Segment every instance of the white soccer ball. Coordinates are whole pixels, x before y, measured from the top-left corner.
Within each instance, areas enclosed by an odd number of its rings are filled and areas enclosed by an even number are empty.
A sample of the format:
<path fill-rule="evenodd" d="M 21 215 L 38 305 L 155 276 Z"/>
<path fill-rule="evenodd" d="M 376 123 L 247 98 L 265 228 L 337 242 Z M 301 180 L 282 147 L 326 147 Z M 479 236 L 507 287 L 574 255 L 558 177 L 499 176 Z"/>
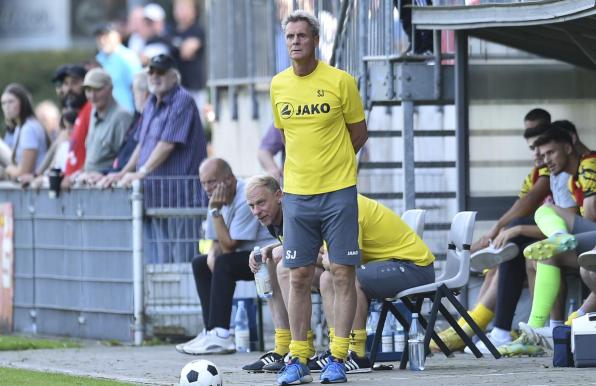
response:
<path fill-rule="evenodd" d="M 215 364 L 207 360 L 201 359 L 192 361 L 186 364 L 181 371 L 179 384 L 182 385 L 207 386 L 223 386 L 222 378 Z"/>

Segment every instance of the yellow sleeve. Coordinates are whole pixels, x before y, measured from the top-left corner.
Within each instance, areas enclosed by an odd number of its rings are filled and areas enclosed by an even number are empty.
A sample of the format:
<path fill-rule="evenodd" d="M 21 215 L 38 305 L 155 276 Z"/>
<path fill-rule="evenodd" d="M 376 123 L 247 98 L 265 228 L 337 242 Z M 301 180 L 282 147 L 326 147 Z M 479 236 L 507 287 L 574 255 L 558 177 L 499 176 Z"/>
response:
<path fill-rule="evenodd" d="M 549 167 L 544 166 L 539 169 L 539 171 L 538 176 L 540 177 L 545 176 L 550 177 L 550 172 L 548 168 Z"/>
<path fill-rule="evenodd" d="M 532 187 L 532 176 L 534 172 L 534 170 L 532 170 L 526 177 L 523 181 L 518 197 L 521 198 L 525 196 L 530 190 Z"/>
<path fill-rule="evenodd" d="M 580 164 L 578 170 L 578 182 L 583 192 L 585 198 L 589 197 L 596 194 L 596 157 L 583 160 Z"/>
<path fill-rule="evenodd" d="M 365 119 L 363 106 L 362 103 L 355 79 L 353 77 L 346 73 L 344 78 L 342 80 L 340 87 L 341 87 L 342 109 L 344 118 L 346 123 L 349 124 L 360 122 Z"/>

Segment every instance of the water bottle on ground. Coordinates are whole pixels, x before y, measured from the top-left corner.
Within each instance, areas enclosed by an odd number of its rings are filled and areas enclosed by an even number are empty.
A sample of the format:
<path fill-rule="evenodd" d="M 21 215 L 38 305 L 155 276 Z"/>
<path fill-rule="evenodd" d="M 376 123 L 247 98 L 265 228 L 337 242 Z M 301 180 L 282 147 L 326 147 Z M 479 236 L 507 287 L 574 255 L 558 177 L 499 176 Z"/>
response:
<path fill-rule="evenodd" d="M 250 338 L 249 323 L 248 316 L 244 301 L 238 301 L 237 311 L 235 318 L 235 343 L 237 352 L 250 352 Z"/>
<path fill-rule="evenodd" d="M 410 329 L 408 333 L 408 342 L 409 364 L 410 370 L 416 371 L 420 371 L 424 370 L 425 357 L 424 340 L 424 331 L 418 319 L 418 313 L 413 313 Z"/>
<path fill-rule="evenodd" d="M 272 290 L 270 280 L 269 273 L 267 265 L 263 263 L 262 258 L 262 254 L 261 250 L 259 246 L 254 246 L 254 257 L 256 262 L 260 264 L 259 269 L 254 275 L 257 294 L 260 298 L 266 299 L 272 297 Z"/>
<path fill-rule="evenodd" d="M 393 336 L 393 332 L 394 318 L 392 313 L 388 313 L 382 332 L 382 339 L 381 352 L 393 352 L 394 347 Z"/>
<path fill-rule="evenodd" d="M 237 306 L 233 304 L 230 320 L 229 333 L 231 336 L 235 336 L 235 319 L 237 311 Z"/>
<path fill-rule="evenodd" d="M 405 339 L 406 341 L 405 332 L 403 326 L 399 323 L 395 323 L 396 326 L 394 330 L 394 351 L 396 352 L 403 353 L 405 346 Z"/>
<path fill-rule="evenodd" d="M 380 315 L 379 316 L 380 312 L 378 310 L 377 302 L 373 301 L 372 301 L 369 308 L 369 315 L 367 320 L 366 327 L 367 335 L 371 336 L 375 334 Z"/>

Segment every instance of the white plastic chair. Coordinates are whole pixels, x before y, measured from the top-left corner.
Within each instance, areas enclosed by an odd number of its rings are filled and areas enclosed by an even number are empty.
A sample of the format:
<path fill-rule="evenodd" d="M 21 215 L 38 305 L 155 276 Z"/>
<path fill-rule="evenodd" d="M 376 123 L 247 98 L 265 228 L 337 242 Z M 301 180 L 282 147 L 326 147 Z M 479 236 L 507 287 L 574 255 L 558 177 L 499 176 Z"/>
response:
<path fill-rule="evenodd" d="M 424 230 L 425 220 L 425 215 L 426 211 L 421 209 L 413 209 L 405 211 L 400 218 L 413 230 L 417 233 L 420 238 L 422 238 Z"/>
<path fill-rule="evenodd" d="M 396 300 L 401 300 L 411 312 L 419 313 L 424 299 L 429 298 L 433 304 L 428 322 L 421 318 L 420 320 L 426 330 L 424 345 L 427 351 L 431 337 L 448 357 L 452 353 L 444 344 L 434 330 L 437 315 L 439 311 L 478 358 L 482 357 L 481 353 L 445 307 L 440 303 L 444 297 L 453 305 L 491 352 L 497 360 L 501 356 L 483 332 L 473 320 L 455 296 L 467 283 L 469 278 L 469 270 L 470 248 L 472 241 L 476 212 L 460 212 L 454 217 L 449 234 L 446 262 L 444 271 L 433 283 L 408 289 L 399 293 L 393 298 L 384 300 L 379 321 L 371 350 L 371 361 L 373 365 L 376 358 L 376 349 L 380 341 L 383 327 L 388 310 L 392 312 L 404 327 L 405 330 L 409 329 L 409 325 L 406 320 L 392 303 Z M 408 360 L 407 341 L 400 364 L 400 369 L 405 369 Z M 415 305 L 412 300 L 416 301 Z"/>

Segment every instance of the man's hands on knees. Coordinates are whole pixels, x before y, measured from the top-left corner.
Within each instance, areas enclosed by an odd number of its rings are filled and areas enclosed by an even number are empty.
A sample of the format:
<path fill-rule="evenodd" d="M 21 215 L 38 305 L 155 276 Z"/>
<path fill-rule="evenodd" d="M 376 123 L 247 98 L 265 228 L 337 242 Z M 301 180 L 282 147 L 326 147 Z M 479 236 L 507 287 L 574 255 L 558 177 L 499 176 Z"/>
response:
<path fill-rule="evenodd" d="M 275 264 L 277 264 L 282 260 L 283 256 L 283 247 L 284 246 L 280 245 L 272 249 L 271 256 Z"/>

